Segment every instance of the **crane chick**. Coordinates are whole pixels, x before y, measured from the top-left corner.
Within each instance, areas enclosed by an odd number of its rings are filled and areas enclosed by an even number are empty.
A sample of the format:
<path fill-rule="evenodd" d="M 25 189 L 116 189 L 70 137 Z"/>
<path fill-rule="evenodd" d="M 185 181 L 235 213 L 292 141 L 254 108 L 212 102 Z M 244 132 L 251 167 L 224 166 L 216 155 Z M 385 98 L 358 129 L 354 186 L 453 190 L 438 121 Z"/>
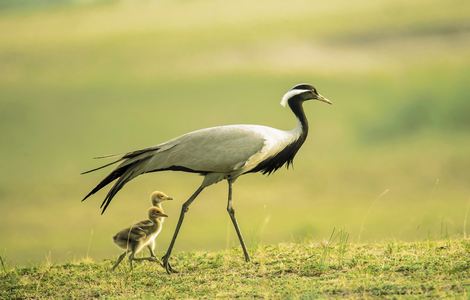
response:
<path fill-rule="evenodd" d="M 150 197 L 151 201 L 153 207 L 157 207 L 163 211 L 162 202 L 170 200 L 173 200 L 173 198 L 160 191 L 154 191 L 151 195 Z M 150 254 L 150 256 L 149 260 L 159 261 L 159 260 L 155 255 L 154 251 L 155 247 L 155 239 L 153 239 L 151 243 L 147 246 L 149 250 Z"/>
<path fill-rule="evenodd" d="M 125 249 L 125 252 L 120 255 L 112 268 L 113 271 L 118 266 L 128 253 L 130 253 L 129 258 L 131 269 L 133 268 L 133 261 L 142 260 L 156 260 L 155 256 L 148 258 L 135 258 L 135 255 L 141 251 L 145 246 L 154 245 L 155 238 L 158 236 L 161 231 L 165 216 L 168 217 L 161 208 L 155 207 L 151 207 L 148 211 L 148 219 L 137 223 L 128 228 L 122 230 L 113 237 L 114 243 L 121 248 Z M 154 250 L 152 247 L 151 251 L 152 255 Z"/>

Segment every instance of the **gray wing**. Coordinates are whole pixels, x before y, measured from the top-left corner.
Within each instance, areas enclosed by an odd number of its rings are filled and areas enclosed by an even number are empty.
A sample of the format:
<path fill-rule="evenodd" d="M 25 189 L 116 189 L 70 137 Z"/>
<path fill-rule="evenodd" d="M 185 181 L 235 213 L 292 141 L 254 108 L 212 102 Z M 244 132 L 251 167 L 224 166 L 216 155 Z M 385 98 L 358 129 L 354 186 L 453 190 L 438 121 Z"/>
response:
<path fill-rule="evenodd" d="M 148 161 L 145 172 L 149 172 L 166 169 L 177 166 L 185 168 L 202 173 L 207 172 L 214 172 L 221 173 L 230 172 L 239 168 L 253 155 L 260 151 L 263 147 L 265 140 L 264 136 L 259 132 L 254 130 L 248 125 L 234 125 L 209 128 L 192 132 L 173 140 L 158 146 L 160 150 L 153 150 L 152 156 Z"/>
<path fill-rule="evenodd" d="M 262 150 L 269 133 L 277 134 L 281 131 L 269 127 L 254 125 L 230 125 L 203 129 L 189 133 L 164 143 L 148 148 L 130 152 L 119 159 L 111 163 L 83 173 L 88 173 L 119 162 L 121 163 L 84 197 L 82 201 L 86 199 L 113 181 L 117 180 L 101 204 L 103 214 L 115 195 L 127 182 L 144 173 L 167 170 L 180 170 L 204 174 L 211 173 L 229 173 L 242 167 L 250 157 Z"/>

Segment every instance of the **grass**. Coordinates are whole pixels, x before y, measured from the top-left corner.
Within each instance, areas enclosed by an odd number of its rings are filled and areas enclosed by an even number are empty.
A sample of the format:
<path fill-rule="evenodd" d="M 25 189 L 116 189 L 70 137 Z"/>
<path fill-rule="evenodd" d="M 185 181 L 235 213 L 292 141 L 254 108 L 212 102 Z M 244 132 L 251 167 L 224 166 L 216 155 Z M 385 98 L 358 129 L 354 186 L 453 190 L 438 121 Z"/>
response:
<path fill-rule="evenodd" d="M 308 102 L 305 106 L 311 126 L 310 136 L 297 155 L 294 170 L 282 170 L 269 177 L 251 175 L 239 179 L 234 188 L 234 199 L 241 228 L 250 245 L 328 238 L 332 227 L 345 228 L 351 242 L 375 242 L 385 238 L 409 241 L 463 236 L 470 229 L 466 212 L 469 205 L 470 135 L 468 95 L 470 71 L 470 1 L 427 0 L 329 1 L 239 1 L 232 3 L 208 0 L 186 1 L 46 1 L 1 1 L 0 13 L 0 134 L 2 138 L 0 168 L 0 254 L 13 264 L 34 265 L 47 258 L 54 264 L 86 256 L 99 260 L 116 254 L 110 238 L 117 230 L 142 219 L 149 204 L 148 195 L 155 189 L 163 190 L 176 199 L 164 207 L 170 216 L 160 237 L 163 246 L 169 242 L 182 203 L 200 183 L 200 177 L 178 173 L 151 174 L 140 177 L 125 187 L 112 203 L 107 214 L 100 217 L 98 206 L 105 193 L 100 193 L 83 204 L 80 200 L 106 171 L 80 177 L 80 172 L 98 164 L 91 157 L 149 146 L 198 128 L 235 123 L 263 124 L 285 129 L 293 127 L 295 122 L 290 113 L 279 106 L 281 95 L 296 82 L 310 82 L 335 103 L 330 107 Z M 220 183 L 204 192 L 192 206 L 175 250 L 218 250 L 237 245 L 226 211 L 226 184 Z"/>
<path fill-rule="evenodd" d="M 118 299 L 158 297 L 164 299 L 187 298 L 295 298 L 306 299 L 324 297 L 357 298 L 396 297 L 417 298 L 467 298 L 470 294 L 470 241 L 465 239 L 415 242 L 389 242 L 366 244 L 349 244 L 344 233 L 338 232 L 328 241 L 321 243 L 306 242 L 259 246 L 251 250 L 253 262 L 244 264 L 240 249 L 212 252 L 181 252 L 174 257 L 174 263 L 182 272 L 168 276 L 160 266 L 148 262 L 137 265 L 132 272 L 127 265 L 121 265 L 114 273 L 109 271 L 112 261 L 108 260 L 100 262 L 85 261 L 62 264 L 44 264 L 40 266 L 9 268 L 0 274 L 0 298 L 75 298 L 79 299 L 100 297 Z"/>

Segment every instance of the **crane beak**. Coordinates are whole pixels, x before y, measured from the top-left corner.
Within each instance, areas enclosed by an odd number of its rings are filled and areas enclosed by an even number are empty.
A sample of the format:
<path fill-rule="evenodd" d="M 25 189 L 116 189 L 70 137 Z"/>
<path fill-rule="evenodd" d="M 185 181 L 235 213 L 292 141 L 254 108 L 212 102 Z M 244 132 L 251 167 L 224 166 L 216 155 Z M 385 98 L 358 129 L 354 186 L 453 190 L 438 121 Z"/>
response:
<path fill-rule="evenodd" d="M 320 102 L 324 102 L 331 105 L 332 103 L 332 102 L 323 96 L 319 94 L 318 95 L 317 100 L 322 101 Z"/>

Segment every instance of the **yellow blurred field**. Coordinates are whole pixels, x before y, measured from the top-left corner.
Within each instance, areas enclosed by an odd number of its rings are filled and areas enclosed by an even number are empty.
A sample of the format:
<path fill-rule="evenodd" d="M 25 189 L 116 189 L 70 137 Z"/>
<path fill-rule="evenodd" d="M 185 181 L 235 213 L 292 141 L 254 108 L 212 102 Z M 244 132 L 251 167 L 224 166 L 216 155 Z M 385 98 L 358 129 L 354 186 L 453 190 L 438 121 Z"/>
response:
<path fill-rule="evenodd" d="M 153 145 L 194 129 L 225 124 L 262 124 L 285 129 L 295 126 L 293 115 L 279 105 L 281 95 L 295 83 L 310 82 L 335 103 L 332 107 L 308 102 L 305 107 L 311 126 L 309 138 L 296 157 L 294 169 L 280 171 L 272 176 L 251 175 L 240 178 L 234 188 L 234 199 L 240 224 L 249 245 L 308 239 L 323 240 L 335 227 L 349 232 L 352 241 L 417 240 L 468 236 L 470 229 L 470 101 L 470 2 L 457 0 L 405 1 L 236 1 L 76 1 L 18 6 L 7 0 L 0 7 L 0 170 L 0 255 L 13 263 L 28 264 L 45 260 L 60 261 L 89 256 L 95 259 L 115 256 L 118 252 L 110 238 L 115 232 L 144 217 L 150 192 L 159 188 L 177 199 L 164 207 L 170 216 L 160 238 L 159 253 L 166 249 L 182 203 L 198 185 L 201 179 L 195 175 L 171 172 L 147 175 L 132 182 L 118 194 L 105 215 L 98 214 L 104 191 L 81 204 L 81 199 L 109 170 L 82 176 L 80 172 L 99 165 L 94 156 L 124 152 Z M 226 211 L 226 183 L 220 183 L 205 191 L 190 209 L 175 250 L 202 249 L 220 249 L 238 245 Z"/>

